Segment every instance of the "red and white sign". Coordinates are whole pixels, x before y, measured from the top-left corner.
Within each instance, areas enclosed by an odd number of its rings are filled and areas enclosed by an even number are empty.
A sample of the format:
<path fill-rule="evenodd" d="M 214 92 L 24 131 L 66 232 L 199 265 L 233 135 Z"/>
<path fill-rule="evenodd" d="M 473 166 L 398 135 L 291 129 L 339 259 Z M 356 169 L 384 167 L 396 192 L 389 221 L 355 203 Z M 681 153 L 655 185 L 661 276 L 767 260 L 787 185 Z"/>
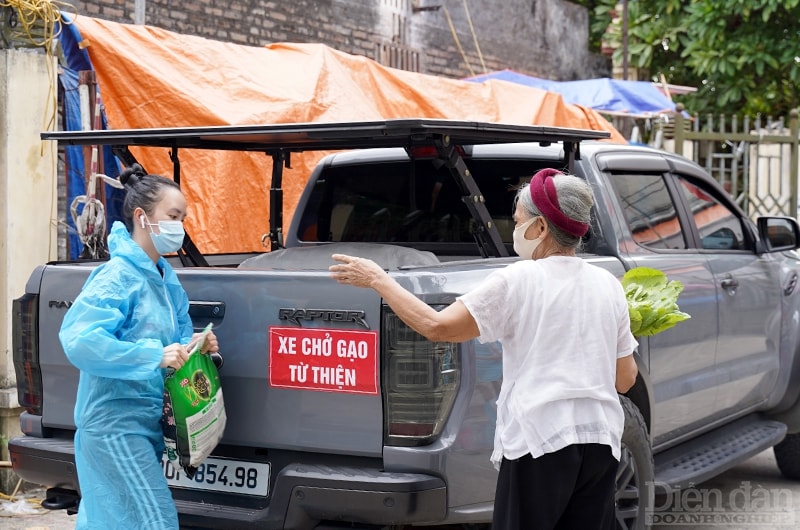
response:
<path fill-rule="evenodd" d="M 377 394 L 378 331 L 365 331 L 286 327 L 269 327 L 269 384 L 273 387 L 348 393 Z"/>

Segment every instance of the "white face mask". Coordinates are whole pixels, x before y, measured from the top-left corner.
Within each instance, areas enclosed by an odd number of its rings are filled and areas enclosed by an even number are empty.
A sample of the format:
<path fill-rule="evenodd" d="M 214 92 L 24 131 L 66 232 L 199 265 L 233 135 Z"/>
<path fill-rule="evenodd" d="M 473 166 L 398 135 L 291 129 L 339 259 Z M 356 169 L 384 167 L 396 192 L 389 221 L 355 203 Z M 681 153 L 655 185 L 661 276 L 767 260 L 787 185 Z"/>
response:
<path fill-rule="evenodd" d="M 525 237 L 525 233 L 530 226 L 538 217 L 538 216 L 527 221 L 513 230 L 513 247 L 516 253 L 521 257 L 525 259 L 532 259 L 532 254 L 541 242 L 542 240 L 541 236 L 538 238 L 530 240 Z"/>
<path fill-rule="evenodd" d="M 145 222 L 145 217 L 141 217 L 143 229 L 145 224 L 150 226 L 150 236 L 153 242 L 155 250 L 161 255 L 169 254 L 175 252 L 182 247 L 185 234 L 182 221 L 173 220 L 162 220 L 156 223 Z M 160 234 L 156 234 L 151 226 L 158 226 Z"/>

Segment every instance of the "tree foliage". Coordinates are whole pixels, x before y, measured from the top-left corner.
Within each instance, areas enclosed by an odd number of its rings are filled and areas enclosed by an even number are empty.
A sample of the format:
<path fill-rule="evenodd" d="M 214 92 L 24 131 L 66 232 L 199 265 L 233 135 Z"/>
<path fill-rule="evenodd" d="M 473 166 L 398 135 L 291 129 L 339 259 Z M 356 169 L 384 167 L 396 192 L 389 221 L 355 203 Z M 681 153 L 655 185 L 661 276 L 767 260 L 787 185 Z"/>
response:
<path fill-rule="evenodd" d="M 698 87 L 698 92 L 681 97 L 687 109 L 693 112 L 715 112 L 747 114 L 783 115 L 800 104 L 800 0 L 628 0 L 628 41 L 629 65 L 646 70 L 656 81 L 662 73 L 669 83 Z M 622 64 L 621 23 L 619 17 L 612 23 L 615 10 L 621 14 L 617 0 L 596 0 L 581 3 L 593 9 L 591 19 L 593 40 L 602 39 L 615 48 L 615 61 Z"/>

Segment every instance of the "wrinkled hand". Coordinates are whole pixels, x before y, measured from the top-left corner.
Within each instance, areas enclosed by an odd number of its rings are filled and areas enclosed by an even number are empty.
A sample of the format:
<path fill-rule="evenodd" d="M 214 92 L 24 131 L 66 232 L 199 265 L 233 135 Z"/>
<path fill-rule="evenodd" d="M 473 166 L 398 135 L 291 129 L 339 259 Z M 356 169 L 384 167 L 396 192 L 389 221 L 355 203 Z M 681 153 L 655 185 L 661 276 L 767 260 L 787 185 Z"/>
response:
<path fill-rule="evenodd" d="M 351 285 L 359 287 L 373 287 L 375 282 L 379 280 L 386 275 L 385 271 L 372 260 L 340 254 L 333 254 L 332 259 L 340 263 L 330 266 L 331 277 L 341 284 Z"/>
<path fill-rule="evenodd" d="M 162 361 L 159 367 L 163 368 L 170 367 L 176 369 L 180 369 L 185 363 L 189 357 L 189 353 L 184 346 L 178 343 L 174 343 L 164 347 Z"/>
<path fill-rule="evenodd" d="M 211 353 L 218 352 L 219 350 L 218 340 L 216 336 L 213 331 L 209 331 L 204 342 L 201 346 L 201 353 Z M 190 341 L 190 345 L 201 338 L 202 333 L 194 333 Z"/>

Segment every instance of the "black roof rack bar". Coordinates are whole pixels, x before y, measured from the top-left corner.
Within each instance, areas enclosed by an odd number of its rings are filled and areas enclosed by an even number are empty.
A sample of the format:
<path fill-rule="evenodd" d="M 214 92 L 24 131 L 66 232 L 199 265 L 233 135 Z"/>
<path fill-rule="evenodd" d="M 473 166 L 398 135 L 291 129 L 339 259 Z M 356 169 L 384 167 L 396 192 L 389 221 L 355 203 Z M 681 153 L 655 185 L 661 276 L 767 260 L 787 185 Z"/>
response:
<path fill-rule="evenodd" d="M 272 250 L 282 247 L 282 170 L 292 152 L 390 147 L 436 146 L 442 156 L 455 156 L 450 168 L 465 193 L 468 206 L 483 227 L 478 235 L 482 253 L 504 256 L 507 252 L 483 204 L 472 204 L 471 200 L 480 198 L 462 159 L 452 150 L 454 145 L 469 145 L 530 142 L 548 145 L 553 142 L 563 142 L 567 165 L 571 170 L 574 157 L 579 158 L 580 141 L 610 138 L 610 132 L 545 126 L 428 119 L 396 119 L 379 121 L 357 122 L 211 126 L 117 130 L 49 131 L 41 133 L 42 140 L 54 140 L 66 145 L 110 145 L 117 156 L 128 166 L 136 161 L 129 148 L 135 146 L 169 148 L 176 181 L 180 180 L 179 148 L 262 152 L 273 156 L 273 172 L 270 193 L 270 245 Z M 197 265 L 207 265 L 191 239 L 187 237 L 184 242 L 185 257 L 181 256 L 182 262 L 190 261 Z"/>
<path fill-rule="evenodd" d="M 283 192 L 282 185 L 283 171 L 284 167 L 290 167 L 290 153 L 284 150 L 277 150 L 271 154 L 272 158 L 272 171 L 270 188 L 269 192 L 270 210 L 270 231 L 268 235 L 270 242 L 270 252 L 283 248 Z"/>
<path fill-rule="evenodd" d="M 448 135 L 434 140 L 434 144 L 444 165 L 448 168 L 456 183 L 461 191 L 463 202 L 476 222 L 476 228 L 474 232 L 474 236 L 483 257 L 503 257 L 508 256 L 507 250 L 485 204 L 485 199 L 466 164 L 456 148 L 450 141 Z"/>
<path fill-rule="evenodd" d="M 579 142 L 585 140 L 605 139 L 611 137 L 609 132 L 544 126 L 503 124 L 446 120 L 412 119 L 360 122 L 216 126 L 140 129 L 42 132 L 41 137 L 45 140 L 56 140 L 64 144 L 75 145 L 149 146 L 174 148 L 251 151 L 268 151 L 276 149 L 295 151 L 330 150 L 379 147 L 408 147 L 416 145 L 431 145 L 434 137 L 449 136 L 454 145 L 532 142 Z"/>
<path fill-rule="evenodd" d="M 112 147 L 112 151 L 116 157 L 120 160 L 125 167 L 131 167 L 135 163 L 139 163 L 130 151 L 126 145 L 116 146 L 116 145 Z"/>

